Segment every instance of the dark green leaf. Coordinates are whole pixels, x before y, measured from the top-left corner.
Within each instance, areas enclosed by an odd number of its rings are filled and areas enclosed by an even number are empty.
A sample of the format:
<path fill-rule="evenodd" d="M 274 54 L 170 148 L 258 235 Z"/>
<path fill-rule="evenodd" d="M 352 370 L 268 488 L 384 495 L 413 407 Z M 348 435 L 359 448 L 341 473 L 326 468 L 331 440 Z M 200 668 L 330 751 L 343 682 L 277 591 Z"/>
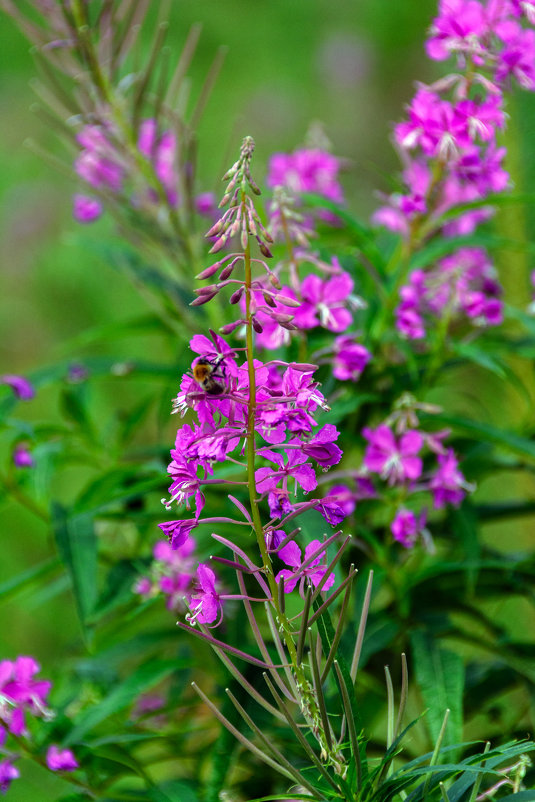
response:
<path fill-rule="evenodd" d="M 155 660 L 143 665 L 111 691 L 109 695 L 101 702 L 82 712 L 75 720 L 75 725 L 63 743 L 69 745 L 78 742 L 89 732 L 104 720 L 126 708 L 131 704 L 146 690 L 164 679 L 172 673 L 186 666 L 185 662 L 181 660 Z"/>
<path fill-rule="evenodd" d="M 59 504 L 54 502 L 51 509 L 54 534 L 60 557 L 68 571 L 71 581 L 79 616 L 83 626 L 93 609 L 97 596 L 97 541 L 91 516 L 84 514 L 69 516 L 67 510 Z"/>
<path fill-rule="evenodd" d="M 462 660 L 458 655 L 439 647 L 435 639 L 426 633 L 415 631 L 411 635 L 415 676 L 425 704 L 428 708 L 426 719 L 433 742 L 437 740 L 446 710 L 451 710 L 444 741 L 447 746 L 462 741 L 463 716 L 462 701 L 464 682 L 464 669 Z"/>

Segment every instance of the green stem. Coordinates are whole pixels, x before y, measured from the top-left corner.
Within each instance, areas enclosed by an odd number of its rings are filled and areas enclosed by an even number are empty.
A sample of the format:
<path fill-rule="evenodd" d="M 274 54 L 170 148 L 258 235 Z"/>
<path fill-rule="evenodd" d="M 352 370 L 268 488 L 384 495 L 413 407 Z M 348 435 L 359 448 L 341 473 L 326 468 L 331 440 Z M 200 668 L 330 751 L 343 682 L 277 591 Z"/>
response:
<path fill-rule="evenodd" d="M 290 624 L 279 603 L 278 586 L 276 582 L 270 557 L 267 548 L 256 493 L 255 470 L 255 431 L 256 409 L 256 373 L 254 363 L 254 347 L 251 305 L 252 287 L 252 278 L 250 244 L 248 240 L 244 253 L 246 321 L 246 348 L 249 384 L 249 394 L 247 420 L 247 470 L 250 506 L 253 525 L 259 549 L 262 557 L 264 570 L 272 596 L 271 600 L 276 612 L 276 618 L 287 648 L 296 680 L 296 684 L 300 697 L 301 710 L 309 723 L 320 745 L 323 757 L 341 773 L 341 757 L 329 741 L 329 733 L 324 732 L 320 711 L 314 691 L 307 678 L 304 666 L 298 658 L 297 650 Z M 245 192 L 242 191 L 242 216 L 246 220 Z"/>

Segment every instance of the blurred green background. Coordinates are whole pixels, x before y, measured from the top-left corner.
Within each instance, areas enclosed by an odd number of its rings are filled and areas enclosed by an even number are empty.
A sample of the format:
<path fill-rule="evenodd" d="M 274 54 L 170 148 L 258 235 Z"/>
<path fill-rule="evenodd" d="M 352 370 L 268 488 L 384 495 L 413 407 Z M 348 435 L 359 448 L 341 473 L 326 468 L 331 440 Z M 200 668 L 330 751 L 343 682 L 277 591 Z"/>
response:
<path fill-rule="evenodd" d="M 199 130 L 199 190 L 221 190 L 220 177 L 233 159 L 244 135 L 253 135 L 257 145 L 254 174 L 261 185 L 270 153 L 291 150 L 302 143 L 311 122 L 320 120 L 336 154 L 348 161 L 343 181 L 350 206 L 366 220 L 377 204 L 377 190 L 389 191 L 388 174 L 397 170 L 398 161 L 390 142 L 391 124 L 402 116 L 416 80 L 432 82 L 444 68 L 427 60 L 422 43 L 436 8 L 436 0 L 292 0 L 173 0 L 168 43 L 179 53 L 191 24 L 202 22 L 202 35 L 190 74 L 195 98 L 218 46 L 227 45 L 228 55 Z M 105 353 L 107 348 L 76 345 L 73 341 L 92 327 L 147 311 L 135 289 L 103 260 L 93 243 L 115 238 L 109 217 L 86 229 L 71 219 L 71 197 L 76 186 L 23 146 L 27 137 L 60 157 L 66 156 L 54 134 L 30 110 L 35 98 L 30 85 L 35 72 L 28 44 L 6 15 L 0 17 L 0 238 L 2 278 L 0 297 L 0 372 L 24 373 L 60 359 L 80 359 L 89 353 Z M 79 635 L 72 599 L 62 579 L 39 594 L 5 603 L 0 608 L 0 659 L 30 652 L 56 671 Z M 30 514 L 13 504 L 4 507 L 0 583 L 48 555 L 47 533 Z M 511 157 L 509 166 L 518 190 L 529 190 L 535 177 L 535 97 L 517 94 L 508 110 L 513 118 L 507 134 Z M 37 768 L 20 764 L 26 780 L 13 785 L 9 798 L 16 802 L 55 799 L 64 784 L 46 778 Z M 528 303 L 528 257 L 514 253 L 502 255 L 502 274 L 510 301 L 520 305 Z M 151 337 L 140 336 L 114 342 L 113 353 L 120 358 L 169 357 Z M 495 418 L 503 420 L 503 404 L 508 403 L 511 416 L 529 414 L 524 404 L 501 388 L 493 388 Z M 504 211 L 497 223 L 522 239 L 530 225 L 529 213 Z M 507 547 L 527 545 L 533 537 L 529 520 L 509 528 Z M 39 419 L 54 400 L 44 391 L 38 411 L 29 404 L 20 414 Z M 151 385 L 141 380 L 131 386 L 131 399 L 151 391 Z M 99 387 L 105 403 L 117 393 L 113 381 Z M 510 611 L 495 609 L 492 614 L 510 618 Z M 175 421 L 170 419 L 168 440 L 172 443 Z M 502 529 L 492 536 L 498 545 L 504 536 Z M 68 494 L 69 488 L 58 487 L 58 495 Z"/>

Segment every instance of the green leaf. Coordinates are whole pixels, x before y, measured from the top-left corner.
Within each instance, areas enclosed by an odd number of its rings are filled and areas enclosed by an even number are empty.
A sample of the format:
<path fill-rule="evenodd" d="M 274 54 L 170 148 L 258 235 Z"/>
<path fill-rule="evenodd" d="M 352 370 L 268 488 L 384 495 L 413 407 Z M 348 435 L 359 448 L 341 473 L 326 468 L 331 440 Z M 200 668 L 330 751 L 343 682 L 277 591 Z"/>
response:
<path fill-rule="evenodd" d="M 357 394 L 359 393 L 354 393 L 349 396 L 337 399 L 336 403 L 333 408 L 326 412 L 322 416 L 322 423 L 327 423 L 334 424 L 348 417 L 347 416 L 356 411 L 364 404 L 377 401 L 380 397 L 376 394 L 368 393 Z"/>
<path fill-rule="evenodd" d="M 535 459 L 535 442 L 522 436 L 496 427 L 490 424 L 478 422 L 470 419 L 444 413 L 440 413 L 432 417 L 436 422 L 450 426 L 456 431 L 472 436 L 477 441 L 486 440 L 524 457 Z M 427 416 L 422 415 L 422 419 Z"/>
<path fill-rule="evenodd" d="M 342 676 L 346 685 L 352 714 L 354 719 L 357 736 L 360 736 L 359 743 L 360 760 L 362 773 L 362 780 L 365 785 L 368 775 L 368 766 L 365 743 L 361 735 L 364 730 L 354 689 L 354 684 L 351 679 L 350 672 L 345 659 L 339 647 L 336 656 Z M 324 654 L 328 655 L 332 647 L 335 635 L 335 631 L 327 608 L 321 614 L 317 619 L 317 626 L 320 636 Z M 321 607 L 322 602 L 321 598 L 317 598 L 313 603 L 314 610 L 316 611 Z M 338 688 L 340 699 L 342 699 L 342 690 L 335 673 L 335 678 Z M 355 766 L 352 763 L 351 772 L 354 771 Z"/>
<path fill-rule="evenodd" d="M 44 561 L 9 579 L 4 582 L 0 583 L 0 600 L 4 601 L 19 592 L 31 586 L 35 581 L 40 579 L 45 576 L 58 567 L 60 561 L 55 557 Z"/>
<path fill-rule="evenodd" d="M 490 371 L 502 379 L 505 379 L 507 374 L 507 368 L 499 358 L 473 343 L 452 341 L 451 346 L 452 350 L 456 355 Z"/>
<path fill-rule="evenodd" d="M 420 689 L 424 703 L 429 708 L 426 718 L 432 740 L 437 741 L 446 710 L 450 709 L 450 714 L 444 742 L 447 746 L 462 741 L 463 719 L 462 701 L 464 684 L 464 667 L 460 656 L 439 647 L 436 641 L 427 633 L 415 630 L 411 635 L 416 680 Z"/>
<path fill-rule="evenodd" d="M 70 745 L 79 741 L 96 726 L 111 716 L 123 710 L 135 701 L 137 697 L 148 689 L 164 679 L 175 671 L 187 666 L 187 662 L 180 660 L 154 660 L 141 666 L 116 687 L 112 691 L 103 701 L 80 714 L 76 721 L 75 725 L 64 741 L 64 745 Z"/>
<path fill-rule="evenodd" d="M 53 502 L 51 511 L 54 534 L 60 558 L 66 567 L 70 577 L 80 620 L 85 630 L 85 621 L 94 608 L 97 596 L 97 541 L 92 517 L 87 514 L 69 516 L 67 510 L 58 503 Z"/>

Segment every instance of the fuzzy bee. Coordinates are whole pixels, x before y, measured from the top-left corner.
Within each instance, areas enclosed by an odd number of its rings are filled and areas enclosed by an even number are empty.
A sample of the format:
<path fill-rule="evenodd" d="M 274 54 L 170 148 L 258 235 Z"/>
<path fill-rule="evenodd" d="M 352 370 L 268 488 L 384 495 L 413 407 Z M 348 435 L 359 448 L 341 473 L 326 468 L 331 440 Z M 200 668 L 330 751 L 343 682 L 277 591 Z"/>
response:
<path fill-rule="evenodd" d="M 225 387 L 222 381 L 225 377 L 223 369 L 219 367 L 220 360 L 212 361 L 201 356 L 192 367 L 192 374 L 193 378 L 208 395 L 220 395 L 224 392 Z"/>

